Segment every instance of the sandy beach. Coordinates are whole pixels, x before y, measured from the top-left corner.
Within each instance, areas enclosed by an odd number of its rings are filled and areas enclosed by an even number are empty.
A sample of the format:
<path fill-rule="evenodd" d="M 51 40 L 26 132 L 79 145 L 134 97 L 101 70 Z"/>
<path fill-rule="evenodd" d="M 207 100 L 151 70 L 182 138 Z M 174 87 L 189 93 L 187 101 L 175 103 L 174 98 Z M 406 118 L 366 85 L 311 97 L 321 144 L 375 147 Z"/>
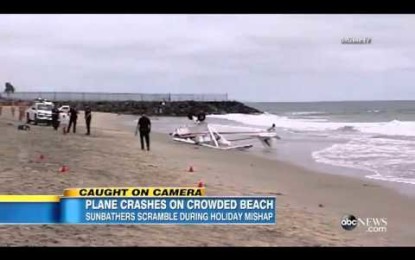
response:
<path fill-rule="evenodd" d="M 151 133 L 151 152 L 141 151 L 138 140 L 134 135 L 134 129 L 123 124 L 126 116 L 107 113 L 93 113 L 91 136 L 85 136 L 85 127 L 83 117 L 79 116 L 77 133 L 64 136 L 50 127 L 42 126 L 31 126 L 31 131 L 17 131 L 17 119 L 12 119 L 8 108 L 3 108 L 3 114 L 0 119 L 0 194 L 61 194 L 64 189 L 69 187 L 114 186 L 195 186 L 200 179 L 206 183 L 207 195 L 275 195 L 277 199 L 277 224 L 273 226 L 179 226 L 123 226 L 119 225 L 103 226 L 48 225 L 32 226 L 0 226 L 0 245 L 5 246 L 388 246 L 415 246 L 415 200 L 371 181 L 319 173 L 284 162 L 257 157 L 241 151 L 217 151 L 173 142 L 165 134 Z M 387 233 L 370 233 L 363 230 L 344 231 L 340 225 L 341 217 L 346 214 L 351 214 L 361 217 L 384 217 L 388 219 Z M 59 173 L 58 168 L 64 164 L 71 170 L 67 173 Z M 44 154 L 45 160 L 39 163 L 35 162 L 39 154 Z M 192 165 L 196 172 L 190 173 L 186 170 Z"/>

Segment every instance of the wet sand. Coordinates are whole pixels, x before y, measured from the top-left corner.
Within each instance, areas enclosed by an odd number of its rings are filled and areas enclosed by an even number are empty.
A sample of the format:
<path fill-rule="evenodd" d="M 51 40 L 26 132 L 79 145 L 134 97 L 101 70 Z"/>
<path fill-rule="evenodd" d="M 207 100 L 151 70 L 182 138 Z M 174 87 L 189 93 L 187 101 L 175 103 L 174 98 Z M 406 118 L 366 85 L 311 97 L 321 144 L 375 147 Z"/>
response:
<path fill-rule="evenodd" d="M 164 134 L 151 133 L 151 152 L 141 151 L 138 140 L 133 133 L 134 129 L 123 124 L 125 116 L 106 113 L 93 113 L 92 136 L 86 136 L 82 113 L 78 121 L 78 133 L 64 136 L 50 127 L 42 126 L 31 126 L 31 132 L 16 131 L 17 120 L 10 118 L 9 109 L 4 107 L 0 122 L 0 194 L 61 194 L 64 189 L 70 187 L 97 186 L 195 186 L 200 179 L 206 183 L 207 195 L 275 195 L 277 199 L 277 224 L 273 226 L 174 226 L 138 225 L 78 226 L 74 225 L 0 226 L 0 245 L 61 246 L 323 246 L 346 245 L 358 246 L 365 245 L 379 246 L 386 245 L 415 245 L 415 201 L 392 190 L 375 184 L 370 181 L 317 173 L 291 164 L 258 157 L 240 151 L 218 151 L 173 142 Z M 352 214 L 359 217 L 386 217 L 388 221 L 387 233 L 370 233 L 358 228 L 352 231 L 344 231 L 339 222 L 344 214 Z M 58 169 L 63 163 L 70 167 L 69 173 L 59 173 Z M 40 153 L 46 157 L 43 163 L 34 162 Z M 192 174 L 187 171 L 190 165 L 196 170 Z"/>

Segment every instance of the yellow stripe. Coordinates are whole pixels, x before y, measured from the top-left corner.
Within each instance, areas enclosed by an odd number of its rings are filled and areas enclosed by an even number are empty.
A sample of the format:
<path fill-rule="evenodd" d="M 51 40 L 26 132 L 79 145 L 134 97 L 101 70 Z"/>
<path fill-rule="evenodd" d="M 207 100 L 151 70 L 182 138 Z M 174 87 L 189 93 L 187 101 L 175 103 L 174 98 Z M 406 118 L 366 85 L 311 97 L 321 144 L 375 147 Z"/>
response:
<path fill-rule="evenodd" d="M 59 202 L 60 200 L 60 196 L 54 195 L 0 195 L 0 203 L 3 202 Z"/>
<path fill-rule="evenodd" d="M 185 187 L 94 187 L 92 188 L 70 188 L 64 190 L 64 197 L 128 197 L 159 196 L 205 196 L 205 188 Z"/>

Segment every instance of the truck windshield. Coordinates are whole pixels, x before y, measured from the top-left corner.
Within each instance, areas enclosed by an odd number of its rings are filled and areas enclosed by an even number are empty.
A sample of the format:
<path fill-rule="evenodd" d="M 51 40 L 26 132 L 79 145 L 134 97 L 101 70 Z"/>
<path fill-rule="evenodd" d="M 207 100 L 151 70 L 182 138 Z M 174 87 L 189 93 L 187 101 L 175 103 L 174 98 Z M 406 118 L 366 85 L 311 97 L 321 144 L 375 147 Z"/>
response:
<path fill-rule="evenodd" d="M 52 109 L 52 105 L 40 104 L 37 106 L 38 110 L 42 110 L 51 111 Z"/>

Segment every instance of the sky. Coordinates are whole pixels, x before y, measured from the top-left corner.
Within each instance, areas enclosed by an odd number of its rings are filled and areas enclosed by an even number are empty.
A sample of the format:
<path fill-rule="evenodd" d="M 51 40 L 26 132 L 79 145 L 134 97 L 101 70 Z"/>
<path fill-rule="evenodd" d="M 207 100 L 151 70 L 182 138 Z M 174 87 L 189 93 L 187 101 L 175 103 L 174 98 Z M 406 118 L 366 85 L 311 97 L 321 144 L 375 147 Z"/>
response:
<path fill-rule="evenodd" d="M 223 15 L 145 15 L 141 14 L 127 15 L 4 15 L 0 16 L 0 85 L 3 90 L 5 82 L 11 82 L 18 91 L 69 91 L 92 92 L 153 93 L 228 93 L 229 98 L 242 101 L 267 101 L 271 102 L 355 100 L 415 100 L 415 15 Z M 372 43 L 359 45 L 342 44 L 341 39 L 349 37 L 370 38 Z"/>

